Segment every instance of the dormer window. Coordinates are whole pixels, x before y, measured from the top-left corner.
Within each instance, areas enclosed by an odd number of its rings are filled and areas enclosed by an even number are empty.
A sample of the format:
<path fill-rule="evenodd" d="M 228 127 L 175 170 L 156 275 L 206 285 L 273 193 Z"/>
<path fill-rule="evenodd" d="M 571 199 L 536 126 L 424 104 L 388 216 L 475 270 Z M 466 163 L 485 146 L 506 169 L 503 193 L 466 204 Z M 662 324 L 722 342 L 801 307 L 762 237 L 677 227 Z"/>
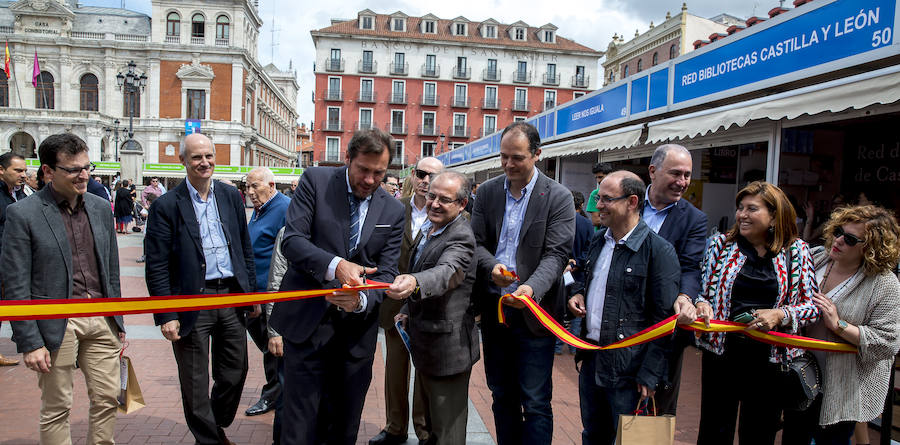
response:
<path fill-rule="evenodd" d="M 483 37 L 488 38 L 496 38 L 496 26 L 492 25 L 485 25 L 483 33 Z"/>
<path fill-rule="evenodd" d="M 401 32 L 405 31 L 406 29 L 406 23 L 405 19 L 399 18 L 393 18 L 392 21 L 392 31 Z"/>
<path fill-rule="evenodd" d="M 461 36 L 466 36 L 467 34 L 466 30 L 467 26 L 465 23 L 455 23 L 454 26 L 454 35 Z"/>
<path fill-rule="evenodd" d="M 423 31 L 424 33 L 435 34 L 436 32 L 436 26 L 434 21 L 424 21 L 423 24 Z"/>
<path fill-rule="evenodd" d="M 525 29 L 520 27 L 518 27 L 514 29 L 514 40 L 518 40 L 523 41 L 525 40 Z"/>
<path fill-rule="evenodd" d="M 362 16 L 360 19 L 360 28 L 366 30 L 373 30 L 374 28 L 374 17 L 370 16 Z"/>
<path fill-rule="evenodd" d="M 554 32 L 552 31 L 546 30 L 544 31 L 543 32 L 543 41 L 546 43 L 554 43 Z"/>

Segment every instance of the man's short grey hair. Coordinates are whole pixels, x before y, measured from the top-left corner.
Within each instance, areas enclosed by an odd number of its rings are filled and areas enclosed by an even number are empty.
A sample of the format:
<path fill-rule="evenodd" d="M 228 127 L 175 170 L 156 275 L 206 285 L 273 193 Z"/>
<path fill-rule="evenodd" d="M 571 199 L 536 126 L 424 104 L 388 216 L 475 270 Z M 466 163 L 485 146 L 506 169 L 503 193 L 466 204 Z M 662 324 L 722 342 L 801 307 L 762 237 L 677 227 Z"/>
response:
<path fill-rule="evenodd" d="M 257 167 L 253 169 L 248 173 L 248 177 L 251 175 L 259 175 L 264 182 L 269 183 L 275 183 L 275 178 L 274 173 L 267 167 Z"/>
<path fill-rule="evenodd" d="M 26 177 L 29 179 L 35 178 L 37 174 L 37 170 L 30 170 L 30 169 L 26 171 Z"/>
<path fill-rule="evenodd" d="M 686 154 L 690 157 L 690 152 L 683 146 L 676 144 L 665 144 L 658 147 L 654 152 L 652 156 L 650 161 L 650 165 L 654 166 L 656 169 L 660 169 L 669 153 L 674 150 L 679 151 Z"/>
<path fill-rule="evenodd" d="M 192 135 L 185 135 L 185 137 L 181 139 L 179 147 L 179 157 L 184 158 L 186 151 L 186 144 L 185 142 L 187 138 Z M 215 145 L 209 137 L 200 133 L 191 133 L 194 134 L 200 134 L 206 137 L 210 142 L 212 148 L 214 154 L 215 152 Z"/>
<path fill-rule="evenodd" d="M 464 175 L 456 171 L 450 170 L 444 170 L 435 177 L 431 182 L 431 185 L 438 181 L 439 178 L 446 177 L 449 179 L 455 179 L 460 185 L 455 197 L 460 201 L 470 198 L 470 190 L 469 179 Z"/>

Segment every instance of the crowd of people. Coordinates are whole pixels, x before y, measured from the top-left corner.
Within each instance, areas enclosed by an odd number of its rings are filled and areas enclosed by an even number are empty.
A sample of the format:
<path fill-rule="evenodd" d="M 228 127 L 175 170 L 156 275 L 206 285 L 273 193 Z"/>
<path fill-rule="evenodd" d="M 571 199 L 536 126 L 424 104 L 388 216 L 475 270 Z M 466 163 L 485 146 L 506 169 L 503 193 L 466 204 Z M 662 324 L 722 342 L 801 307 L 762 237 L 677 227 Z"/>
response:
<path fill-rule="evenodd" d="M 273 444 L 355 444 L 371 378 L 379 326 L 385 333 L 385 425 L 369 444 L 399 444 L 407 442 L 410 416 L 419 444 L 465 444 L 471 367 L 483 356 L 498 444 L 551 444 L 555 422 L 551 406 L 553 362 L 564 346 L 526 307 L 520 298 L 530 299 L 580 338 L 599 346 L 618 342 L 674 315 L 681 324 L 722 320 L 746 323 L 746 331 L 775 331 L 854 345 L 857 353 L 815 352 L 763 343 L 739 332 L 677 333 L 629 348 L 575 351 L 584 444 L 615 444 L 619 418 L 652 398 L 660 414 L 676 415 L 684 349 L 691 344 L 702 350 L 701 410 L 698 444 L 732 443 L 736 431 L 741 444 L 771 444 L 782 427 L 784 444 L 847 444 L 858 423 L 879 417 L 900 342 L 900 285 L 894 272 L 900 255 L 900 229 L 892 212 L 871 203 L 841 203 L 820 227 L 798 227 L 797 211 L 781 188 L 759 180 L 746 185 L 736 194 L 734 226 L 708 237 L 708 217 L 683 197 L 695 168 L 689 151 L 673 143 L 656 148 L 646 172 L 616 170 L 606 163 L 593 167 L 597 187 L 586 200 L 542 173 L 535 165 L 541 154 L 539 133 L 521 121 L 504 129 L 500 145 L 501 175 L 478 185 L 431 157 L 420 160 L 404 181 L 389 172 L 391 137 L 379 129 L 356 131 L 347 146 L 346 167 L 311 167 L 282 195 L 269 168 L 257 167 L 246 177 L 246 193 L 254 208 L 248 222 L 243 196 L 235 187 L 214 179 L 215 147 L 205 134 L 186 135 L 178 149 L 187 177 L 167 194 L 154 177 L 139 198 L 148 213 L 144 239 L 147 291 L 154 296 L 335 289 L 326 297 L 240 307 L 153 314 L 162 335 L 172 344 L 187 425 L 198 444 L 232 444 L 225 431 L 236 415 L 248 370 L 247 333 L 262 352 L 266 383 L 246 416 L 275 410 Z M 109 204 L 114 200 L 116 231 L 127 231 L 130 213 L 118 212 L 138 198 L 126 179 L 113 194 L 89 194 L 92 166 L 85 143 L 73 134 L 49 136 L 40 146 L 41 173 L 47 185 L 27 197 L 25 160 L 10 154 L 0 155 L 0 282 L 5 300 L 121 297 L 116 239 Z M 127 330 L 120 316 L 12 321 L 13 339 L 27 367 L 37 372 L 42 396 L 40 442 L 67 443 L 73 371 L 78 363 L 90 391 L 89 443 L 111 443 L 119 381 L 118 355 Z M 812 400 L 799 400 L 784 373 L 800 361 L 820 370 L 819 392 Z M 348 289 L 369 281 L 389 283 L 386 291 Z M 505 325 L 496 318 L 498 302 L 505 308 Z M 411 364 L 416 369 L 410 404 Z"/>

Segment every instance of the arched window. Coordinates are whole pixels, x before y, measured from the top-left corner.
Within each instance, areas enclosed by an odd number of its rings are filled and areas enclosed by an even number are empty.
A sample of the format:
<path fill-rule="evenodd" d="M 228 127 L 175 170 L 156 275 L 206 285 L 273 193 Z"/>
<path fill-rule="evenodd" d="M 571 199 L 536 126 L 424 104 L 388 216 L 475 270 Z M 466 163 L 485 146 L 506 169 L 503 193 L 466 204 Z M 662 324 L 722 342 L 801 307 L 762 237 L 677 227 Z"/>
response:
<path fill-rule="evenodd" d="M 0 107 L 9 107 L 9 88 L 8 79 L 4 70 L 0 70 Z"/>
<path fill-rule="evenodd" d="M 639 72 L 642 71 L 643 67 L 643 60 L 641 59 L 639 59 L 637 63 L 637 71 L 635 72 Z"/>
<path fill-rule="evenodd" d="M 623 79 L 629 76 L 629 68 L 626 64 L 623 68 L 622 73 L 622 77 Z"/>
<path fill-rule="evenodd" d="M 677 51 L 675 43 L 670 46 L 669 57 L 669 59 L 673 59 L 677 57 Z"/>
<path fill-rule="evenodd" d="M 55 94 L 54 87 L 54 78 L 52 74 L 43 70 L 38 77 L 35 89 L 35 108 L 42 109 L 54 109 L 55 105 L 54 98 Z"/>
<path fill-rule="evenodd" d="M 167 15 L 166 24 L 166 36 L 180 36 L 180 15 L 176 12 L 171 12 Z"/>
<path fill-rule="evenodd" d="M 205 19 L 201 13 L 195 13 L 192 18 L 192 31 L 191 36 L 197 38 L 203 38 L 205 35 Z"/>
<path fill-rule="evenodd" d="M 652 66 L 654 66 L 658 64 L 658 52 L 654 52 L 652 56 Z"/>
<path fill-rule="evenodd" d="M 608 82 L 611 83 L 615 80 L 614 74 L 615 73 L 611 70 L 608 75 Z"/>
<path fill-rule="evenodd" d="M 228 40 L 230 35 L 229 30 L 230 26 L 230 22 L 228 17 L 224 15 L 217 16 L 216 25 L 216 39 Z"/>
<path fill-rule="evenodd" d="M 80 80 L 80 110 L 85 111 L 98 111 L 98 79 L 94 74 L 88 73 L 82 76 Z"/>

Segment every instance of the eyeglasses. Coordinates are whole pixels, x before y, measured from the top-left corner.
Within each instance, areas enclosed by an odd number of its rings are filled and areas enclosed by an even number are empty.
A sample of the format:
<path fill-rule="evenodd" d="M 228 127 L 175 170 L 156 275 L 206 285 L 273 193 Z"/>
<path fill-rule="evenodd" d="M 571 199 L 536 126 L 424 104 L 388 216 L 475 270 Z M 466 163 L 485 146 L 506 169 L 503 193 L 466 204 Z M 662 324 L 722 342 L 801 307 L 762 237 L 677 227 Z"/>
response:
<path fill-rule="evenodd" d="M 94 171 L 96 167 L 95 163 L 90 163 L 84 166 L 74 167 L 65 167 L 57 165 L 55 168 L 57 168 L 66 172 L 71 175 L 76 175 L 80 174 L 83 169 L 89 172 L 89 173 Z"/>
<path fill-rule="evenodd" d="M 633 195 L 624 195 L 617 197 L 610 197 L 605 195 L 600 197 L 599 196 L 598 201 L 603 203 L 605 204 L 609 204 L 616 201 L 628 198 L 629 197 Z"/>
<path fill-rule="evenodd" d="M 416 177 L 421 180 L 426 178 L 424 177 L 429 176 L 429 180 L 431 180 L 438 174 L 416 169 Z"/>
<path fill-rule="evenodd" d="M 425 193 L 425 197 L 427 201 L 434 201 L 436 198 L 440 204 L 444 205 L 448 205 L 459 201 L 459 199 L 452 199 L 445 197 L 439 197 L 433 193 Z"/>
<path fill-rule="evenodd" d="M 860 243 L 864 243 L 864 240 L 854 235 L 845 232 L 840 226 L 839 226 L 834 228 L 833 232 L 833 236 L 835 240 L 843 236 L 844 238 L 844 243 L 849 246 L 852 247 Z"/>

